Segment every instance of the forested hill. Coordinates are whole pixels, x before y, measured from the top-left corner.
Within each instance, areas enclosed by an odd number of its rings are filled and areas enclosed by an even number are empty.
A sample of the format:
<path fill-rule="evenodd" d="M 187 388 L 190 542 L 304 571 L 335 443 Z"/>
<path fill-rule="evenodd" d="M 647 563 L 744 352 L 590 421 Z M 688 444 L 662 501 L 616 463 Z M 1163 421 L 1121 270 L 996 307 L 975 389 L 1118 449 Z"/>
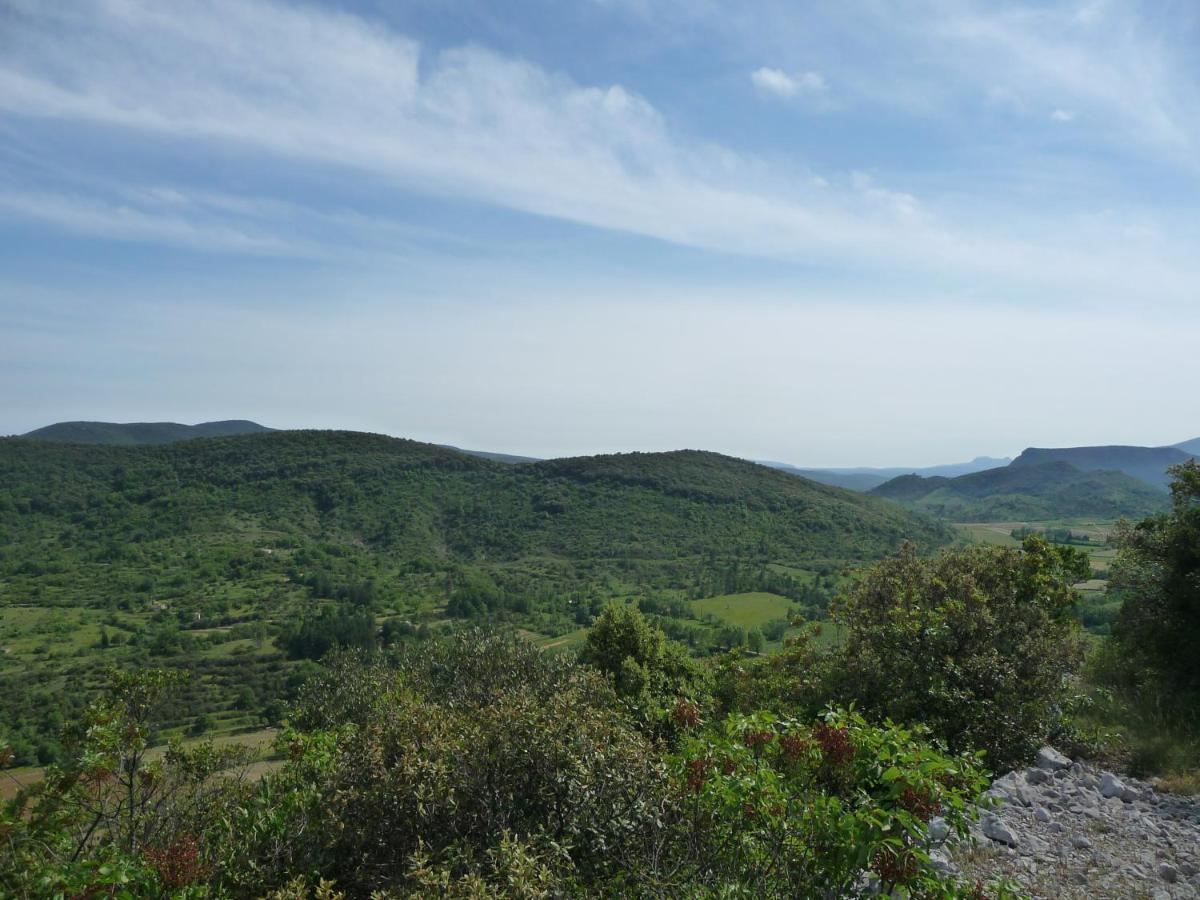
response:
<path fill-rule="evenodd" d="M 631 600 L 682 618 L 662 620 L 699 652 L 745 636 L 723 637 L 723 623 L 702 621 L 690 601 L 739 592 L 766 591 L 775 611 L 824 609 L 842 566 L 882 555 L 912 538 L 929 550 L 952 539 L 945 526 L 889 503 L 711 453 L 636 454 L 513 465 L 433 445 L 362 433 L 282 431 L 254 435 L 129 446 L 0 439 L 0 670 L 9 688 L 0 698 L 0 717 L 20 763 L 56 759 L 59 726 L 82 707 L 109 664 L 178 666 L 197 673 L 192 692 L 174 714 L 172 733 L 205 727 L 206 716 L 224 731 L 278 721 L 280 700 L 293 695 L 305 664 L 335 643 L 363 646 L 421 637 L 463 620 L 508 624 L 536 639 L 555 640 L 584 628 L 612 600 Z"/>
<path fill-rule="evenodd" d="M 1121 471 L 1083 471 L 1066 462 L 1052 461 L 1034 465 L 1011 465 L 952 478 L 940 477 L 924 478 L 913 475 L 901 476 L 872 490 L 872 494 L 899 502 L 908 508 L 959 521 L 1044 521 L 1066 518 L 1091 517 L 1109 519 L 1123 517 L 1138 518 L 1166 509 L 1168 497 L 1160 490 Z"/>
<path fill-rule="evenodd" d="M 170 422 L 120 423 L 84 421 L 59 422 L 27 433 L 23 437 L 36 440 L 96 444 L 159 444 L 204 437 L 220 437 L 268 432 L 273 430 L 248 420 L 225 420 L 188 425 Z"/>
<path fill-rule="evenodd" d="M 690 554 L 747 555 L 775 560 L 858 559 L 880 555 L 909 537 L 930 546 L 947 539 L 940 526 L 882 502 L 717 454 L 689 451 L 580 458 L 513 466 L 496 463 L 433 445 L 361 433 L 292 431 L 149 446 L 50 445 L 18 439 L 0 441 L 0 522 L 7 531 L 8 551 L 40 535 L 56 536 L 54 553 L 78 555 L 81 547 L 112 542 L 130 544 L 202 534 L 235 540 L 257 531 L 327 540 L 395 558 L 472 561 L 513 559 L 530 553 L 574 559 L 601 557 L 673 558 Z"/>

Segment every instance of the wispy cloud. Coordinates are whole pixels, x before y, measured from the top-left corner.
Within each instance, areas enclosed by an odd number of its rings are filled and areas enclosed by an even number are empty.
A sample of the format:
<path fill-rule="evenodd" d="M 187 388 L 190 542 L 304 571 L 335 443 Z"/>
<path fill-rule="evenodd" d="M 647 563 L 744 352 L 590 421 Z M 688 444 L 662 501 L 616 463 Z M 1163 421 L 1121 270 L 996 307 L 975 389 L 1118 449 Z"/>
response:
<path fill-rule="evenodd" d="M 760 91 L 788 99 L 800 96 L 823 95 L 827 89 L 826 81 L 819 72 L 807 71 L 793 75 L 776 68 L 762 67 L 751 72 L 751 81 Z"/>
<path fill-rule="evenodd" d="M 181 210 L 172 211 L 157 203 L 151 209 L 141 204 L 106 202 L 60 194 L 17 191 L 0 191 L 0 211 L 51 224 L 65 229 L 113 239 L 158 243 L 199 250 L 270 256 L 290 256 L 319 255 L 318 248 L 281 238 L 271 230 L 238 228 L 223 221 L 201 221 Z"/>
<path fill-rule="evenodd" d="M 1018 223 L 971 224 L 930 198 L 873 172 L 869 180 L 849 172 L 815 172 L 800 160 L 769 164 L 746 153 L 690 138 L 641 95 L 620 84 L 586 85 L 518 58 L 467 45 L 431 55 L 407 36 L 349 14 L 260 0 L 221 0 L 179 6 L 135 0 L 93 0 L 66 8 L 19 2 L 10 16 L 0 70 L 0 108 L 12 116 L 99 125 L 131 134 L 222 144 L 269 160 L 283 158 L 356 171 L 398 190 L 466 197 L 522 211 L 716 251 L 873 270 L 902 269 L 961 279 L 1003 279 L 1019 292 L 1032 287 L 1092 294 L 1150 287 L 1166 297 L 1177 295 L 1190 266 L 1150 248 L 1114 253 L 1115 233 L 1084 242 L 1063 225 L 1028 237 Z M 93 210 L 68 201 L 15 195 L 6 200 L 7 209 L 91 232 L 276 250 L 258 227 L 227 229 L 148 209 Z M 1027 32 L 993 19 L 959 16 L 940 26 L 941 39 L 1003 46 L 1011 56 L 1035 56 Z M 824 91 L 822 75 L 759 69 L 757 82 L 778 94 Z M 1070 70 L 1056 63 L 1039 63 L 1061 86 Z"/>

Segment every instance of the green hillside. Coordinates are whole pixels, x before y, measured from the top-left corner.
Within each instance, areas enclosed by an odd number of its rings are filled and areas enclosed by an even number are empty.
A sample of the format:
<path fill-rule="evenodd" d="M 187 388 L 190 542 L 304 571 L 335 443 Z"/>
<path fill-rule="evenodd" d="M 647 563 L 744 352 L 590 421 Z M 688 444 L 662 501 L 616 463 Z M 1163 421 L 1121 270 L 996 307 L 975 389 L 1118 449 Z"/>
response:
<path fill-rule="evenodd" d="M 190 425 L 168 422 L 144 423 L 118 423 L 79 421 L 57 423 L 26 433 L 23 437 L 35 440 L 95 444 L 159 444 L 204 437 L 219 437 L 263 433 L 273 430 L 248 420 L 224 420 Z"/>
<path fill-rule="evenodd" d="M 25 736 L 24 748 L 49 740 L 63 714 L 84 698 L 106 663 L 152 663 L 191 667 L 201 676 L 176 717 L 180 729 L 207 712 L 221 730 L 256 726 L 271 717 L 272 702 L 295 688 L 298 658 L 315 656 L 331 642 L 368 643 L 405 638 L 458 621 L 485 618 L 551 637 L 577 630 L 614 597 L 665 605 L 722 594 L 763 590 L 819 605 L 834 572 L 846 564 L 880 556 L 910 537 L 928 548 L 953 538 L 945 526 L 887 503 L 716 454 L 691 451 L 582 458 L 517 465 L 497 463 L 438 446 L 360 433 L 295 431 L 137 446 L 93 445 L 0 439 L 0 671 L 14 688 L 0 702 L 0 719 Z M 682 623 L 675 632 L 694 641 L 704 628 Z"/>
<path fill-rule="evenodd" d="M 1083 471 L 1065 462 L 1052 462 L 1035 465 L 1013 465 L 951 478 L 942 477 L 924 478 L 913 475 L 902 476 L 874 489 L 871 494 L 898 502 L 908 508 L 960 522 L 1013 521 L 1047 521 L 1074 518 L 1116 519 L 1122 517 L 1137 518 L 1163 510 L 1167 504 L 1165 494 L 1146 483 L 1120 471 Z"/>

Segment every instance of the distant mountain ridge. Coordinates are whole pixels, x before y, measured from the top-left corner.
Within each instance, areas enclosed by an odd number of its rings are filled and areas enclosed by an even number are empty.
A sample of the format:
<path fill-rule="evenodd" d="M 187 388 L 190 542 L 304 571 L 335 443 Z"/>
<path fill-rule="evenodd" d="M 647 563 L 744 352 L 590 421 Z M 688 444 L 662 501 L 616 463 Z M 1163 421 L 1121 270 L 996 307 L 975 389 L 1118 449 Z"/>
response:
<path fill-rule="evenodd" d="M 1047 462 L 1014 464 L 950 478 L 940 477 L 901 476 L 871 490 L 872 495 L 893 500 L 910 509 L 958 521 L 1043 521 L 1068 518 L 1139 518 L 1161 511 L 1167 504 L 1166 494 L 1159 489 L 1124 472 L 1113 470 L 1083 470 L 1061 459 Z"/>
<path fill-rule="evenodd" d="M 1009 457 L 997 458 L 981 456 L 968 462 L 921 467 L 860 467 L 838 468 L 801 468 L 786 463 L 770 461 L 757 461 L 763 465 L 826 484 L 858 491 L 868 491 L 898 476 L 913 475 L 929 477 L 942 476 L 951 477 L 1007 465 L 1012 461 Z"/>
<path fill-rule="evenodd" d="M 439 446 L 470 456 L 495 462 L 514 465 L 528 463 L 541 462 L 542 458 L 495 452 L 467 449 L 462 448 L 452 445 L 444 444 Z"/>
<path fill-rule="evenodd" d="M 1066 448 L 1027 448 L 1011 463 L 1012 467 L 1036 466 L 1049 462 L 1065 462 L 1082 471 L 1119 471 L 1164 490 L 1169 483 L 1168 467 L 1195 458 L 1200 448 L 1193 452 L 1183 448 L 1200 444 L 1200 438 L 1171 447 L 1149 447 L 1116 445 Z"/>
<path fill-rule="evenodd" d="M 275 430 L 248 420 L 223 420 L 192 425 L 169 422 L 116 423 L 85 421 L 60 422 L 31 431 L 21 436 L 28 439 L 73 443 L 123 445 L 152 444 L 164 444 L 204 437 L 225 437 L 270 432 Z"/>

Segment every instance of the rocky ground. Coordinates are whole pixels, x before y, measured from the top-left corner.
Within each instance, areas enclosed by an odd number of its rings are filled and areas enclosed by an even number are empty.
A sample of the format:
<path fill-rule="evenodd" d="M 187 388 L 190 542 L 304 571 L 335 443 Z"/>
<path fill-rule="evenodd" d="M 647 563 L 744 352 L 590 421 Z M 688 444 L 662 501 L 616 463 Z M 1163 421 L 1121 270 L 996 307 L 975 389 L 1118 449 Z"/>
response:
<path fill-rule="evenodd" d="M 1081 762 L 1073 762 L 1050 748 L 1043 748 L 1034 767 L 1000 777 L 987 792 L 998 804 L 982 813 L 972 843 L 945 844 L 945 826 L 936 819 L 930 824 L 930 837 L 937 846 L 933 857 L 948 870 L 984 880 L 1006 875 L 1035 898 L 1148 898 L 1152 900 L 1200 897 L 1200 799 L 1157 792 L 1152 784 L 1103 772 Z"/>

